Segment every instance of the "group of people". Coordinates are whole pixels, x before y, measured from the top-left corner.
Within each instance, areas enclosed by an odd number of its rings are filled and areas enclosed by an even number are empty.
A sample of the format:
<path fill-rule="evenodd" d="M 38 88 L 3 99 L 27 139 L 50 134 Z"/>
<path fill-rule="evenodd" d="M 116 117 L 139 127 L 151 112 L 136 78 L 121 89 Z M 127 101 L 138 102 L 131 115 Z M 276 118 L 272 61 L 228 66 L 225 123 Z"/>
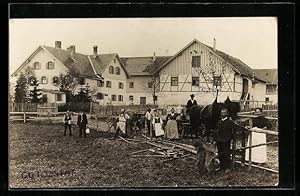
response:
<path fill-rule="evenodd" d="M 180 115 L 179 113 L 176 113 L 174 108 L 171 108 L 170 112 L 166 117 L 166 125 L 164 126 L 162 118 L 160 113 L 161 112 L 156 109 L 152 109 L 154 110 L 148 109 L 146 112 L 145 116 L 146 122 L 146 126 L 148 133 L 151 137 L 154 136 L 158 138 L 164 139 L 173 140 L 179 139 L 179 135 L 178 131 L 177 120 Z"/>
<path fill-rule="evenodd" d="M 216 145 L 220 162 L 220 168 L 226 172 L 230 171 L 232 167 L 231 152 L 231 143 L 236 130 L 241 129 L 230 117 L 228 108 L 221 108 L 220 119 L 216 125 L 216 129 L 214 130 L 213 139 Z M 159 138 L 162 140 L 164 139 L 173 140 L 179 139 L 179 136 L 177 122 L 178 116 L 182 114 L 178 114 L 173 107 L 170 112 L 166 118 L 166 124 L 167 125 L 163 126 L 163 122 L 160 111 L 156 109 L 150 109 L 150 108 L 146 111 L 145 118 L 145 123 L 149 136 Z M 114 138 L 116 138 L 120 133 L 127 135 L 127 128 L 126 130 L 127 121 L 130 117 L 123 108 L 121 111 L 118 115 L 116 126 L 116 132 Z M 257 117 L 253 119 L 253 127 L 261 129 L 270 129 L 272 125 L 262 114 L 262 108 L 255 108 L 255 114 Z M 77 124 L 79 129 L 79 137 L 86 136 L 86 127 L 88 123 L 87 117 L 85 112 L 81 111 L 78 116 L 77 120 Z M 69 129 L 69 135 L 72 136 L 72 130 L 71 125 L 72 120 L 71 113 L 68 111 L 65 115 L 63 120 L 65 125 L 64 136 L 66 136 L 67 127 Z M 266 143 L 266 134 L 262 133 L 257 133 L 253 132 L 253 145 L 257 144 L 257 142 Z M 266 162 L 266 146 L 261 146 L 263 147 L 258 147 L 251 151 L 254 153 L 259 152 L 265 154 L 263 160 L 255 160 L 255 154 L 252 155 L 252 161 L 262 162 Z M 187 103 L 186 108 L 188 113 L 190 108 L 194 105 L 197 105 L 197 101 L 194 98 L 194 94 L 190 95 L 191 99 Z M 248 152 L 246 155 L 246 160 L 247 158 Z M 251 127 L 245 127 L 249 129 Z"/>
<path fill-rule="evenodd" d="M 77 125 L 79 129 L 79 137 L 80 137 L 84 136 L 82 137 L 86 138 L 86 130 L 88 122 L 87 117 L 85 112 L 81 111 L 79 112 L 77 119 Z M 65 115 L 64 114 L 63 122 L 65 126 L 64 131 L 64 136 L 66 136 L 67 129 L 69 129 L 69 136 L 72 136 L 72 116 L 70 111 L 67 111 Z"/>

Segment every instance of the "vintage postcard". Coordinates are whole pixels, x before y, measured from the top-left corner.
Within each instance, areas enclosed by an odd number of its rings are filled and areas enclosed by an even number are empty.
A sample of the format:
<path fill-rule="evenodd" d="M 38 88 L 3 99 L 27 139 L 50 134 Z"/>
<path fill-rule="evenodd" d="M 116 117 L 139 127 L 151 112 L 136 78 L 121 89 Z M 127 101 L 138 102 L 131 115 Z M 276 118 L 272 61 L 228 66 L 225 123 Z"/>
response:
<path fill-rule="evenodd" d="M 156 17 L 152 18 L 95 18 L 9 19 L 9 188 L 151 188 L 252 187 L 277 187 L 279 180 L 279 166 L 278 155 L 279 147 L 278 130 L 277 21 L 277 17 L 219 17 L 171 18 Z"/>

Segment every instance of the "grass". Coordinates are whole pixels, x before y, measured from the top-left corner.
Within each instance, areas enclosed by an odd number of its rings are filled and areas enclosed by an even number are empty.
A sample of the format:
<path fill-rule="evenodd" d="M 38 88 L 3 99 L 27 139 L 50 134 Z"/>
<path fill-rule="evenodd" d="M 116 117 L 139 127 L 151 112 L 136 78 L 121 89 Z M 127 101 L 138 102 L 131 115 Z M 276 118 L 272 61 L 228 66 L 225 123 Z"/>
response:
<path fill-rule="evenodd" d="M 201 173 L 195 165 L 196 160 L 188 157 L 183 159 L 176 159 L 165 162 L 165 158 L 150 158 L 132 157 L 129 153 L 151 147 L 145 144 L 132 145 L 120 140 L 110 140 L 113 136 L 113 132 L 102 131 L 96 132 L 93 128 L 87 138 L 79 138 L 77 128 L 73 125 L 73 137 L 63 136 L 63 127 L 62 123 L 51 123 L 47 121 L 39 122 L 37 121 L 24 124 L 21 122 L 11 122 L 9 131 L 10 169 L 9 180 L 11 188 L 57 188 L 102 187 L 176 187 L 195 187 L 262 186 L 274 186 L 278 181 L 278 175 L 274 174 L 254 168 L 248 172 L 247 167 L 238 166 L 230 173 L 226 174 L 219 172 L 212 174 L 207 174 Z M 107 126 L 102 122 L 100 130 L 107 130 Z M 271 156 L 276 159 L 276 151 L 272 150 Z"/>

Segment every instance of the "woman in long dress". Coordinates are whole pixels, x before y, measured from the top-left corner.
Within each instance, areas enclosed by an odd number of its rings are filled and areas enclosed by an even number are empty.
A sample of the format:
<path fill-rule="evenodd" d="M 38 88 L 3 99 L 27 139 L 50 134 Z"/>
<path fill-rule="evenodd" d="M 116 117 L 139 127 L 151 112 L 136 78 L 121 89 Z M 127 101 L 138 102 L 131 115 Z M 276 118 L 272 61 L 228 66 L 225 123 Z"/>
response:
<path fill-rule="evenodd" d="M 124 109 L 121 109 L 121 111 L 119 115 L 118 116 L 118 120 L 117 124 L 116 131 L 114 138 L 115 139 L 119 134 L 119 132 L 121 132 L 126 135 L 127 135 L 126 130 L 126 121 L 131 118 L 130 117 L 127 113 L 126 114 Z"/>
<path fill-rule="evenodd" d="M 161 137 L 161 140 L 164 134 L 164 130 L 163 132 L 162 126 L 163 122 L 162 119 L 159 114 L 157 110 L 154 110 L 154 117 L 152 121 L 153 126 L 156 138 L 157 137 Z"/>
<path fill-rule="evenodd" d="M 178 114 L 176 113 L 175 112 L 174 108 L 172 108 L 171 111 L 171 113 L 167 115 L 167 119 L 166 117 L 167 123 L 166 127 L 165 136 L 166 138 L 171 140 L 175 139 L 179 139 L 178 128 L 176 118 L 177 120 Z"/>
<path fill-rule="evenodd" d="M 261 108 L 257 108 L 255 111 L 255 115 L 257 115 L 257 117 L 253 119 L 253 128 L 251 129 L 271 129 L 272 125 L 269 120 L 265 118 L 262 114 L 262 110 Z M 257 163 L 266 163 L 267 159 L 267 149 L 266 145 L 264 145 L 262 146 L 256 147 L 251 149 L 251 161 Z M 254 145 L 266 143 L 266 133 L 260 133 L 252 131 L 252 145 Z M 247 148 L 246 152 L 246 156 L 245 159 L 248 160 L 249 160 L 249 151 Z"/>

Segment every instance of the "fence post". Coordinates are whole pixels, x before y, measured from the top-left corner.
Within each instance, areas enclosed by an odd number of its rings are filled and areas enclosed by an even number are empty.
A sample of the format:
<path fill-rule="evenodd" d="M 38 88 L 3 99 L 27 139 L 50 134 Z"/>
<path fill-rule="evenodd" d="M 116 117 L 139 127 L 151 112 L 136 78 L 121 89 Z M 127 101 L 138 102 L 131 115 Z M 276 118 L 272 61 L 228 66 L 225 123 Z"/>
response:
<path fill-rule="evenodd" d="M 252 166 L 252 148 L 249 148 L 249 162 L 248 169 L 250 170 Z M 249 138 L 249 146 L 252 146 L 252 131 L 250 131 Z M 249 125 L 252 129 L 253 125 L 253 122 L 251 117 L 249 120 Z"/>
<path fill-rule="evenodd" d="M 25 124 L 26 122 L 26 112 L 24 111 L 23 117 L 24 119 L 23 120 Z"/>

